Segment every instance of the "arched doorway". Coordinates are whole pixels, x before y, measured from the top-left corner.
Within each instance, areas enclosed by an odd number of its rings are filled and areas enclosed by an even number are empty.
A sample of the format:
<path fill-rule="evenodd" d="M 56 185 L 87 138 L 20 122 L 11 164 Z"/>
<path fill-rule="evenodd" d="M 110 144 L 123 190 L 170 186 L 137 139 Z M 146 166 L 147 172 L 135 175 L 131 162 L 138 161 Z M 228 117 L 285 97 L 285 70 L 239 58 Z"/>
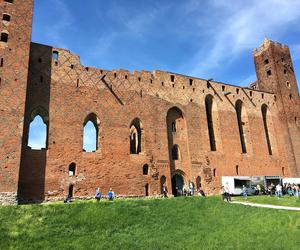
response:
<path fill-rule="evenodd" d="M 163 193 L 163 185 L 166 185 L 166 178 L 163 174 L 160 179 L 160 189 L 162 195 Z"/>
<path fill-rule="evenodd" d="M 182 175 L 180 173 L 176 173 L 172 178 L 172 192 L 175 197 L 177 196 L 181 196 L 183 193 L 184 180 Z"/>

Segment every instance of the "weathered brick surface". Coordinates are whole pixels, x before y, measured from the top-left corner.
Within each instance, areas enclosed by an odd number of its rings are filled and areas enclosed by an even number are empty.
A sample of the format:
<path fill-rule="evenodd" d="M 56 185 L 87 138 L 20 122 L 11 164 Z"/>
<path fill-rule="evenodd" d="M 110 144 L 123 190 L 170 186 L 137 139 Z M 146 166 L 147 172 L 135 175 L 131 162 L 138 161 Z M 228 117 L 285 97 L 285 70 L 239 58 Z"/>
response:
<path fill-rule="evenodd" d="M 1 62 L 0 73 L 0 159 L 0 192 L 13 193 L 17 192 L 21 150 L 21 141 L 23 129 L 23 124 L 27 78 L 29 55 L 31 36 L 32 14 L 32 0 L 25 1 L 17 0 L 12 3 L 8 3 L 1 0 L 0 5 L 1 20 L 0 25 L 0 32 L 8 34 L 8 42 L 0 41 L 0 58 Z M 3 21 L 2 17 L 4 13 L 10 15 L 10 21 Z"/>
<path fill-rule="evenodd" d="M 201 177 L 201 183 L 205 191 L 211 193 L 217 192 L 223 175 L 260 175 L 299 176 L 300 135 L 294 119 L 299 116 L 299 97 L 296 80 L 291 67 L 287 76 L 277 64 L 283 55 L 291 66 L 290 54 L 286 47 L 266 41 L 263 49 L 254 53 L 258 81 L 254 86 L 261 90 L 256 90 L 160 71 L 149 72 L 145 71 L 131 73 L 125 70 L 114 70 L 110 71 L 82 66 L 78 57 L 67 50 L 31 43 L 29 66 L 19 55 L 14 55 L 18 64 L 25 66 L 18 69 L 24 78 L 24 85 L 16 85 L 14 81 L 8 82 L 18 91 L 18 99 L 1 86 L 1 94 L 10 100 L 5 102 L 1 98 L 1 109 L 7 110 L 0 122 L 2 141 L 6 144 L 1 149 L 1 159 L 18 148 L 19 152 L 10 164 L 1 162 L 0 184 L 0 192 L 17 191 L 20 201 L 36 201 L 61 199 L 66 196 L 70 185 L 74 185 L 74 197 L 93 197 L 96 187 L 100 187 L 105 194 L 111 186 L 117 194 L 123 196 L 146 196 L 146 183 L 149 188 L 149 195 L 157 195 L 161 193 L 161 178 L 165 176 L 168 189 L 172 190 L 172 176 L 179 172 L 183 177 L 186 184 L 190 181 L 196 183 L 196 177 Z M 27 146 L 29 126 L 35 115 L 41 115 L 48 126 L 47 148 L 42 150 L 33 150 Z M 99 120 L 99 146 L 96 152 L 83 152 L 83 125 L 87 116 L 92 113 L 96 114 Z M 141 121 L 142 133 L 142 149 L 140 154 L 130 154 L 130 126 L 135 117 Z M 217 151 L 211 151 L 205 105 L 205 99 L 207 95 L 213 96 L 213 109 L 212 113 Z M 239 130 L 235 106 L 238 100 L 243 102 L 242 120 L 247 150 L 247 154 L 242 154 Z M 268 106 L 267 118 L 268 130 L 273 154 L 269 155 L 263 122 L 261 108 L 264 103 Z M 172 147 L 176 143 L 180 149 L 179 160 L 172 161 Z M 69 163 L 76 163 L 76 174 L 72 177 L 67 176 Z M 2 78 L 14 78 L 16 73 L 10 69 L 2 72 Z M 22 104 L 22 108 L 15 119 L 10 115 L 17 104 Z M 292 87 L 288 91 L 282 82 L 284 77 L 287 77 Z M 149 164 L 149 175 L 143 175 L 142 169 L 144 164 Z M 266 77 L 266 67 L 272 67 L 273 77 Z M 58 60 L 52 59 L 53 50 L 59 53 Z M 25 44 L 21 51 L 28 56 L 29 52 Z M 176 132 L 172 132 L 172 124 L 176 120 Z M 19 124 L 19 134 L 12 129 Z M 30 23 L 25 26 L 30 35 Z M 5 172 L 3 166 L 8 166 L 11 170 Z M 265 66 L 266 56 L 270 62 Z M 28 74 L 27 89 L 25 79 Z M 291 101 L 289 97 L 291 91 L 293 97 Z M 20 143 L 23 128 L 23 136 Z"/>

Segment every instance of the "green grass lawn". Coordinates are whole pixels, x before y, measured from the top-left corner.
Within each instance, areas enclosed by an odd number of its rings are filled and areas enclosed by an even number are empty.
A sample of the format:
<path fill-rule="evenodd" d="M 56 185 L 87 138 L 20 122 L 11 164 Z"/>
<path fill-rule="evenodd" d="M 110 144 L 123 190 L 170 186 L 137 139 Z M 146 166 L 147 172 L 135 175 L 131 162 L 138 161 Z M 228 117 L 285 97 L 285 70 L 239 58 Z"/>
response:
<path fill-rule="evenodd" d="M 280 198 L 278 198 L 275 196 L 267 196 L 264 195 L 260 196 L 248 196 L 246 200 L 245 198 L 240 196 L 238 197 L 234 197 L 233 200 L 241 201 L 245 201 L 253 203 L 266 204 L 276 205 L 287 206 L 296 207 L 300 207 L 300 198 L 294 197 L 295 196 L 290 197 L 288 196 L 284 196 Z"/>
<path fill-rule="evenodd" d="M 14 206 L 0 207 L 0 249 L 120 249 L 246 249 L 299 249 L 300 243 L 300 212 L 265 209 L 221 202 L 220 197 L 201 198 L 197 197 L 183 197 L 171 199 L 161 199 L 117 200 L 112 202 L 102 201 L 98 204 L 94 202 L 75 202 L 71 204 L 61 204 Z"/>

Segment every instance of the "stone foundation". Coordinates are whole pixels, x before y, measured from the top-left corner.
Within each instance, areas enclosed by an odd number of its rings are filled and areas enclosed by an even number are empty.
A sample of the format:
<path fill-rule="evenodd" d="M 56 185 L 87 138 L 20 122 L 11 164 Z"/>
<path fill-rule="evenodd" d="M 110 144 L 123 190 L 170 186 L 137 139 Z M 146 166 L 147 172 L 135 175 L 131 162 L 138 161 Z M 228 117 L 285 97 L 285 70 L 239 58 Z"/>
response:
<path fill-rule="evenodd" d="M 0 205 L 17 205 L 17 193 L 15 192 L 0 192 Z"/>

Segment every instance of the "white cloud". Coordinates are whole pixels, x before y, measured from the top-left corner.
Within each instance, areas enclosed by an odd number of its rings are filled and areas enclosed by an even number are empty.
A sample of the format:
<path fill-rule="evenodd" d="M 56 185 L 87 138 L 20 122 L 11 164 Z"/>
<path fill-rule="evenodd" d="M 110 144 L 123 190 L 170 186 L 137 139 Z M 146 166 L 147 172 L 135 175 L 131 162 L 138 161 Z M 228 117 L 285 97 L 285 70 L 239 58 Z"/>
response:
<path fill-rule="evenodd" d="M 191 75 L 204 75 L 216 69 L 231 60 L 240 53 L 245 50 L 251 50 L 260 45 L 265 37 L 276 40 L 282 38 L 286 29 L 291 27 L 291 25 L 299 23 L 300 17 L 300 1 L 284 0 L 286 1 L 276 0 L 266 0 L 262 1 L 258 0 L 248 1 L 235 1 L 231 0 L 225 1 L 214 1 L 210 1 L 211 5 L 210 13 L 213 13 L 217 11 L 221 11 L 220 20 L 212 20 L 216 26 L 214 34 L 211 38 L 211 43 L 210 50 L 204 53 L 201 48 L 196 54 L 189 65 L 185 65 L 189 70 Z M 217 15 L 213 15 L 212 18 L 216 18 Z M 191 4 L 195 4 L 193 0 Z"/>
<path fill-rule="evenodd" d="M 68 29 L 72 28 L 72 26 L 74 22 L 74 18 L 69 9 L 68 5 L 62 0 L 50 0 L 52 5 L 55 6 L 56 16 L 55 20 L 55 24 L 50 26 L 51 27 L 46 27 L 46 29 L 47 35 L 52 42 L 53 45 L 59 47 L 64 48 L 68 48 L 68 46 L 64 41 L 65 35 L 65 30 Z"/>

